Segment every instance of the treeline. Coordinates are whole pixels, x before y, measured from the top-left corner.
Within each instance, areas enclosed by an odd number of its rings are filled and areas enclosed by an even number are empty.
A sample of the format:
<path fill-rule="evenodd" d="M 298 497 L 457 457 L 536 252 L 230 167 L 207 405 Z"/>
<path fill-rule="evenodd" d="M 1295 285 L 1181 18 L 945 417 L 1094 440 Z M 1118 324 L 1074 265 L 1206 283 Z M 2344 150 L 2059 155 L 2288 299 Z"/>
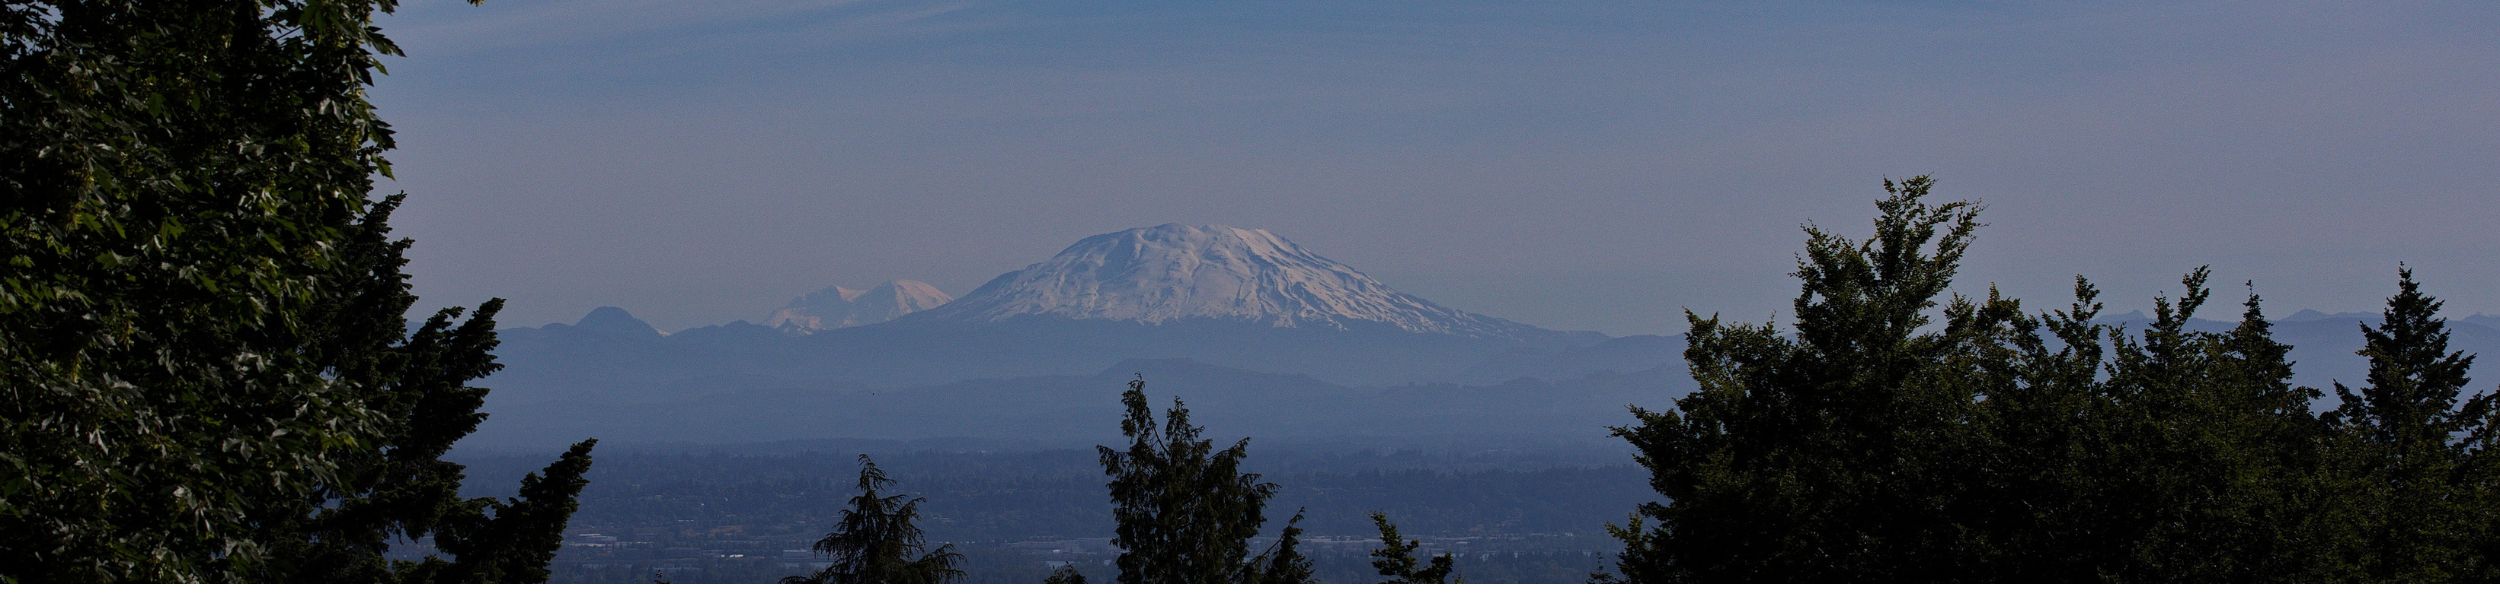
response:
<path fill-rule="evenodd" d="M 2404 269 L 2379 325 L 2362 327 L 2368 381 L 2335 384 L 2333 411 L 2311 411 L 2322 391 L 2292 385 L 2286 346 L 2273 340 L 2257 294 L 2247 294 L 2236 329 L 2215 333 L 2189 332 L 2185 322 L 2209 302 L 2206 269 L 2187 274 L 2179 297 L 2158 299 L 2153 322 L 2140 332 L 2093 323 L 2101 308 L 2093 285 L 2078 278 L 2070 306 L 2032 314 L 2011 298 L 1946 296 L 1979 223 L 1975 204 L 1925 202 L 1932 183 L 1923 177 L 1887 185 L 1873 237 L 1860 242 L 1809 228 L 1792 332 L 1692 315 L 1687 360 L 1699 388 L 1665 411 L 1634 410 L 1639 423 L 1615 431 L 1636 447 L 1662 501 L 1645 504 L 1613 533 L 1626 543 L 1615 579 L 1638 582 L 1802 581 L 2446 582 L 2500 580 L 2500 457 L 2491 448 L 2500 423 L 2493 393 L 2468 392 L 2470 357 L 2451 352 L 2439 306 Z"/>
<path fill-rule="evenodd" d="M 0 364 L 0 581 L 542 582 L 587 479 L 592 441 L 578 443 L 504 499 L 461 497 L 462 467 L 442 455 L 485 418 L 476 379 L 495 371 L 494 301 L 408 324 L 407 240 L 391 236 L 388 220 L 403 196 L 371 197 L 394 141 L 365 93 L 395 47 L 373 24 L 393 3 L 276 1 L 231 3 L 29 2 L 0 5 Z M 1809 228 L 1791 331 L 1692 315 L 1686 358 L 1700 389 L 1619 429 L 1661 497 L 1610 530 L 1625 544 L 1614 571 L 1592 579 L 1629 582 L 1841 581 L 2417 582 L 2500 581 L 2500 400 L 2469 388 L 2471 357 L 2451 352 L 2439 305 L 2403 269 L 2379 325 L 2362 327 L 2367 380 L 2333 385 L 2333 411 L 2310 410 L 2327 392 L 2300 387 L 2252 291 L 2233 330 L 2201 333 L 2185 326 L 2210 300 L 2206 270 L 2192 271 L 2141 332 L 2100 325 L 2097 291 L 2080 279 L 2068 307 L 2033 313 L 2011 298 L 1947 295 L 1979 224 L 1974 204 L 1926 202 L 1931 181 L 1918 178 L 1887 186 L 1872 237 L 1861 242 Z M 1177 401 L 1157 420 L 1138 381 L 1123 394 L 1125 447 L 1099 447 L 1119 556 L 1107 574 L 1070 566 L 1055 582 L 1290 583 L 1313 579 L 1295 512 L 1272 542 L 1256 545 L 1278 486 L 1242 469 L 1247 440 L 1217 449 Z M 886 492 L 893 480 L 863 456 L 856 495 L 815 548 L 833 563 L 794 582 L 949 582 L 963 575 L 954 549 L 922 543 L 917 500 Z M 1390 583 L 1458 581 L 1449 556 L 1426 556 L 1377 513 L 1376 571 Z M 393 546 L 429 546 L 426 558 L 388 559 Z"/>
<path fill-rule="evenodd" d="M 1267 504 L 1279 488 L 1242 468 L 1250 440 L 1244 439 L 1220 450 L 1192 423 L 1186 406 L 1177 398 L 1158 424 L 1140 380 L 1133 380 L 1120 399 L 1125 412 L 1120 431 L 1130 440 L 1126 448 L 1098 447 L 1099 461 L 1107 477 L 1115 530 L 1117 583 L 1314 583 L 1314 567 L 1301 546 L 1300 511 L 1287 520 L 1275 540 L 1260 548 L 1252 543 L 1269 519 Z M 812 547 L 833 560 L 820 571 L 783 578 L 784 583 L 945 583 L 962 579 L 961 556 L 946 545 L 928 548 L 916 520 L 921 499 L 884 493 L 892 481 L 867 455 L 861 455 L 856 495 L 841 510 L 837 526 Z M 1449 583 L 1454 569 L 1451 555 L 1422 556 L 1417 542 L 1405 540 L 1384 513 L 1369 514 L 1382 539 L 1373 564 L 1386 583 Z M 1041 583 L 1082 584 L 1092 580 L 1079 565 L 1067 564 L 1052 573 Z"/>
<path fill-rule="evenodd" d="M 574 532 L 630 532 L 641 527 L 673 527 L 690 518 L 700 527 L 741 526 L 742 537 L 758 540 L 821 536 L 835 515 L 830 508 L 857 491 L 846 467 L 863 451 L 903 483 L 894 488 L 934 499 L 926 511 L 931 538 L 985 545 L 1054 537 L 1109 537 L 1112 527 L 1103 476 L 1094 449 L 975 452 L 940 449 L 892 449 L 880 444 L 815 443 L 799 454 L 685 454 L 683 449 L 616 452 L 603 439 L 596 484 L 585 488 L 572 521 Z M 1611 453 L 1616 465 L 1477 468 L 1457 463 L 1477 454 L 1310 452 L 1260 437 L 1255 442 L 1247 467 L 1282 487 L 1271 503 L 1309 509 L 1305 527 L 1314 534 L 1340 538 L 1371 533 L 1367 511 L 1386 511 L 1411 532 L 1436 537 L 1513 537 L 1573 533 L 1575 538 L 1605 538 L 1589 515 L 1615 516 L 1651 495 L 1640 467 L 1628 460 L 1628 446 Z M 469 495 L 509 495 L 520 476 L 544 465 L 543 456 L 470 454 L 453 459 L 467 465 Z M 1216 429 L 1241 429 L 1228 422 L 1212 422 L 1194 401 L 1192 419 Z M 1319 457 L 1333 457 L 1372 466 L 1338 466 Z M 986 567 L 985 557 L 969 551 L 977 571 Z M 1411 461 L 1401 468 L 1383 463 L 1392 458 Z M 674 543 L 684 536 L 653 534 Z"/>
<path fill-rule="evenodd" d="M 2440 307 L 2403 268 L 2380 324 L 2361 326 L 2369 380 L 2335 386 L 2333 411 L 2312 411 L 2324 392 L 2291 384 L 2292 368 L 2253 290 L 2242 303 L 2238 326 L 2222 333 L 2190 331 L 2186 323 L 2211 300 L 2206 268 L 2187 274 L 2179 298 L 2157 298 L 2153 321 L 2141 332 L 2099 323 L 2098 292 L 2080 277 L 2068 307 L 2032 314 L 2010 298 L 1948 296 L 1948 289 L 1979 226 L 1977 205 L 1924 201 L 1933 182 L 1923 177 L 1886 185 L 1872 239 L 1857 242 L 1811 227 L 1799 266 L 1794 333 L 1691 315 L 1686 357 L 1699 388 L 1664 412 L 1633 408 L 1637 423 L 1614 431 L 1634 446 L 1662 501 L 1643 504 L 1610 532 L 1625 544 L 1615 571 L 1590 576 L 1606 582 L 2445 582 L 2500 581 L 2500 454 L 2489 451 L 2500 428 L 2500 395 L 2467 392 L 2472 357 L 2449 351 Z M 1248 440 L 1215 452 L 1176 401 L 1160 430 L 1147 410 L 1140 381 L 1123 396 L 1129 449 L 1100 448 L 1117 519 L 1119 581 L 1126 583 L 1308 582 L 1310 567 L 1295 551 L 1297 512 L 1274 544 L 1254 555 L 1247 546 L 1276 487 L 1238 469 Z M 1451 577 L 1448 556 L 1421 563 L 1386 516 L 1373 513 L 1383 543 L 1375 564 L 1388 583 L 1441 582 Z M 1072 567 L 1052 577 L 1057 583 L 1085 580 Z"/>

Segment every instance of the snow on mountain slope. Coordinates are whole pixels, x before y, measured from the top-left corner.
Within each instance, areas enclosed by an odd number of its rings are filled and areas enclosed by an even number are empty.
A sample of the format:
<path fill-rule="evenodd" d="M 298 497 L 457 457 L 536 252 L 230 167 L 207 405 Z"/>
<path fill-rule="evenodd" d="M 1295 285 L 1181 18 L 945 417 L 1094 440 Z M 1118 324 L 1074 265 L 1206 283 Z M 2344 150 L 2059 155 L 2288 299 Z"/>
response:
<path fill-rule="evenodd" d="M 797 298 L 771 314 L 765 322 L 766 326 L 803 331 L 818 331 L 878 323 L 952 302 L 952 297 L 924 282 L 897 279 L 866 290 L 830 287 Z"/>
<path fill-rule="evenodd" d="M 1510 339 L 1541 330 L 1523 324 L 1452 309 L 1392 289 L 1350 267 L 1318 255 L 1266 230 L 1168 224 L 1093 236 L 1080 241 L 1046 261 L 998 277 L 956 301 L 911 317 L 910 321 L 984 322 L 1027 316 L 1128 321 L 1156 324 L 1185 319 L 1247 320 L 1277 327 L 1324 327 L 1342 329 L 1361 323 L 1381 324 L 1410 332 Z"/>

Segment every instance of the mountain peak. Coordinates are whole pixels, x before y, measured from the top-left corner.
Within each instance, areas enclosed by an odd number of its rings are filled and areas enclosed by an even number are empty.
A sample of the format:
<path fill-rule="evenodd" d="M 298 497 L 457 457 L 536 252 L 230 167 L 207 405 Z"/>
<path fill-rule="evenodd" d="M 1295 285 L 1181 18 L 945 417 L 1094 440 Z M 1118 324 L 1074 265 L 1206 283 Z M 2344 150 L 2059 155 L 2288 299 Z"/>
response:
<path fill-rule="evenodd" d="M 633 339 L 657 338 L 663 335 L 659 330 L 621 308 L 613 306 L 602 306 L 591 310 L 572 326 L 581 330 Z"/>
<path fill-rule="evenodd" d="M 1384 325 L 1405 331 L 1483 337 L 1515 337 L 1535 328 L 1508 321 L 1451 309 L 1391 289 L 1363 273 L 1312 252 L 1270 231 L 1219 225 L 1191 225 L 1174 223 L 1089 236 L 1041 263 L 999 276 L 956 302 L 913 318 L 917 320 L 995 321 L 1024 316 L 1126 321 L 1156 324 L 1185 319 L 1214 319 L 1258 322 L 1276 327 L 1322 327 L 1342 329 L 1359 324 Z"/>
<path fill-rule="evenodd" d="M 953 297 L 924 282 L 912 280 L 893 280 L 862 291 L 834 285 L 796 298 L 770 315 L 765 322 L 767 326 L 805 332 L 828 330 L 883 322 L 908 314 L 934 308 L 952 301 Z"/>

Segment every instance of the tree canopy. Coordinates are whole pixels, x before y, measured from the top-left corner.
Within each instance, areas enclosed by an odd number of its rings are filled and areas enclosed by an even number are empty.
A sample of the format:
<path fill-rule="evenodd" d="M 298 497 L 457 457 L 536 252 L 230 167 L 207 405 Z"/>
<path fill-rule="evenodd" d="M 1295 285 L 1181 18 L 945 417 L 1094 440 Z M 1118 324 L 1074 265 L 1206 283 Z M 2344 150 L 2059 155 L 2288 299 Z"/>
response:
<path fill-rule="evenodd" d="M 0 257 L 0 424 L 0 579 L 12 581 L 541 581 L 589 464 L 590 441 L 578 444 L 508 501 L 458 498 L 459 468 L 439 456 L 478 424 L 484 391 L 465 384 L 494 370 L 493 300 L 471 313 L 444 309 L 411 332 L 405 316 L 415 301 L 402 270 L 409 241 L 390 236 L 389 218 L 405 196 L 373 197 L 375 176 L 389 177 L 393 133 L 366 95 L 386 56 L 400 52 L 373 24 L 395 2 L 15 2 L 0 11 Z M 394 565 L 380 556 L 391 541 L 425 537 L 452 558 Z"/>
<path fill-rule="evenodd" d="M 885 489 L 895 483 L 866 454 L 859 455 L 858 494 L 847 503 L 834 530 L 813 544 L 811 550 L 833 558 L 830 564 L 814 574 L 783 578 L 784 583 L 878 584 L 948 583 L 961 579 L 965 573 L 959 568 L 963 557 L 949 545 L 927 550 L 917 519 L 919 506 L 926 499 L 884 494 Z"/>
<path fill-rule="evenodd" d="M 1373 512 L 1369 515 L 1379 533 L 1382 547 L 1372 552 L 1373 560 L 1371 564 L 1380 575 L 1386 578 L 1382 583 L 1395 584 L 1446 584 L 1454 568 L 1453 555 L 1446 553 L 1430 557 L 1427 564 L 1420 566 L 1417 554 L 1421 542 L 1404 539 L 1385 513 Z"/>
<path fill-rule="evenodd" d="M 1929 203 L 1930 178 L 1885 183 L 1872 238 L 1858 242 L 1809 226 L 1792 333 L 1689 314 L 1687 361 L 1699 388 L 1665 412 L 1633 408 L 1637 423 L 1614 432 L 1634 445 L 1664 501 L 1641 504 L 1628 524 L 1610 528 L 1625 544 L 1614 575 L 1628 581 L 2127 581 L 2132 582 L 2463 581 L 2494 579 L 2494 475 L 2489 447 L 2496 413 L 2491 394 L 2462 397 L 2469 358 L 2448 351 L 2436 307 L 2404 271 L 2380 327 L 2364 327 L 2370 386 L 2358 392 L 2336 386 L 2344 407 L 2320 416 L 2308 406 L 2321 392 L 2290 384 L 2292 366 L 2252 292 L 2229 331 L 2196 331 L 2187 324 L 2210 297 L 2205 268 L 2187 274 L 2179 298 L 2158 298 L 2152 321 L 2139 332 L 2099 321 L 2098 290 L 2079 277 L 2070 307 L 2032 315 L 1992 290 L 1985 299 L 1946 294 L 1979 226 L 1976 203 Z"/>
<path fill-rule="evenodd" d="M 1187 407 L 1177 398 L 1158 427 L 1139 378 L 1130 382 L 1121 399 L 1125 414 L 1120 430 L 1131 442 L 1124 451 L 1098 445 L 1100 460 L 1108 477 L 1116 529 L 1113 544 L 1123 551 L 1116 560 L 1119 583 L 1304 583 L 1310 581 L 1310 563 L 1298 550 L 1300 514 L 1286 527 L 1274 547 L 1253 557 L 1248 544 L 1265 522 L 1264 505 L 1277 491 L 1276 484 L 1259 482 L 1260 476 L 1240 470 L 1249 443 L 1246 438 L 1219 452 L 1190 421 Z"/>

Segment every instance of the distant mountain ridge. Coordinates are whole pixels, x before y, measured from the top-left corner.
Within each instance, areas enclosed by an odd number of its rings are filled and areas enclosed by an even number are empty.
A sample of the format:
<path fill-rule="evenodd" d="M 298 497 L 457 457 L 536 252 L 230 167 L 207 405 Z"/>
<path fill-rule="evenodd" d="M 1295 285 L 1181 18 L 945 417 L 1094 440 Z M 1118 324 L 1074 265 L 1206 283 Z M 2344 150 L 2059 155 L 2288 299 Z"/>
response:
<path fill-rule="evenodd" d="M 800 439 L 830 435 L 903 438 L 956 437 L 1084 440 L 1096 434 L 1125 378 L 1143 374 L 1157 395 L 1178 395 L 1245 435 L 1471 440 L 1493 435 L 1524 434 L 1558 440 L 1603 441 L 1604 426 L 1622 423 L 1626 403 L 1661 409 L 1694 388 L 1680 357 L 1685 345 L 1679 336 L 1547 337 L 1538 342 L 1417 333 L 1362 321 L 1345 329 L 1273 326 L 1244 320 L 1177 319 L 1159 323 L 1022 316 L 994 322 L 884 323 L 798 335 L 745 321 L 662 334 L 619 308 L 602 307 L 575 323 L 505 330 L 499 354 L 508 367 L 485 381 L 494 418 L 473 437 L 478 443 L 517 447 L 544 446 L 594 433 L 623 442 L 713 442 Z M 2322 389 L 2363 380 L 2359 324 L 2376 322 L 2373 314 L 2320 314 L 2277 320 L 2276 339 L 2292 345 L 2296 383 Z M 2465 319 L 2450 320 L 2454 349 L 2485 356 L 2500 355 L 2500 331 Z M 2129 312 L 2100 320 L 2140 333 L 2144 316 Z M 2199 331 L 2227 331 L 2228 321 L 2195 319 L 2188 326 Z M 2333 408 L 2331 394 L 2313 408 Z"/>
<path fill-rule="evenodd" d="M 953 297 L 927 283 L 911 280 L 894 280 L 862 291 L 838 286 L 825 288 L 794 299 L 768 316 L 763 325 L 795 332 L 806 333 L 881 323 L 914 313 L 932 309 L 952 301 Z"/>
<path fill-rule="evenodd" d="M 1330 386 L 1491 385 L 1525 377 L 1556 381 L 1656 370 L 1674 364 L 1677 345 L 1656 337 L 1615 342 L 1596 332 L 1555 331 L 1449 308 L 1402 292 L 1267 231 L 1221 226 L 1163 225 L 1087 237 L 1045 261 L 1000 276 L 973 292 L 951 301 L 933 287 L 904 280 L 866 291 L 835 287 L 800 296 L 760 323 L 741 321 L 662 334 L 618 308 L 602 308 L 575 324 L 505 330 L 499 354 L 507 367 L 488 379 L 497 411 L 544 410 L 550 418 L 573 411 L 668 405 L 691 408 L 761 396 L 875 398 L 881 390 L 927 389 L 949 394 L 975 389 L 952 384 L 965 381 L 1067 377 L 1104 378 L 1105 370 L 1134 369 L 1156 380 L 1185 365 L 1323 382 Z M 771 415 L 723 415 L 719 419 L 773 419 Z"/>
<path fill-rule="evenodd" d="M 1167 224 L 1092 236 L 1075 243 L 1048 260 L 997 277 L 954 302 L 909 316 L 901 322 L 996 322 L 1025 317 L 1120 321 L 1155 324 L 1194 319 L 1243 321 L 1279 328 L 1313 327 L 1343 329 L 1373 324 L 1407 332 L 1486 338 L 1523 338 L 1544 331 L 1524 324 L 1449 308 L 1393 289 L 1351 267 L 1319 255 L 1269 231 L 1217 225 Z"/>
<path fill-rule="evenodd" d="M 614 306 L 600 306 L 590 311 L 573 324 L 555 323 L 539 328 L 551 331 L 579 331 L 612 338 L 637 341 L 653 340 L 663 337 L 665 333 L 622 308 Z"/>
<path fill-rule="evenodd" d="M 502 371 L 486 380 L 495 418 L 478 437 L 521 445 L 582 435 L 584 410 L 626 416 L 640 429 L 612 431 L 620 439 L 708 441 L 796 438 L 812 434 L 864 436 L 1006 436 L 1077 439 L 1090 435 L 1128 375 L 1144 375 L 1159 393 L 1181 394 L 1261 435 L 1484 436 L 1521 427 L 1538 435 L 1600 439 L 1627 403 L 1662 409 L 1690 390 L 1681 336 L 1625 336 L 1556 331 L 1449 308 L 1402 292 L 1268 231 L 1224 226 L 1169 224 L 1090 236 L 1041 262 L 1004 274 L 951 302 L 934 287 L 902 280 L 866 290 L 832 287 L 794 299 L 761 324 L 742 321 L 663 333 L 617 307 L 600 307 L 574 323 L 503 331 Z M 2378 314 L 2298 311 L 2276 321 L 2276 339 L 2291 345 L 2296 383 L 2321 389 L 2365 379 L 2359 325 L 2377 323 Z M 2456 351 L 2500 356 L 2500 319 L 2476 315 L 2449 320 Z M 2145 314 L 2104 314 L 2100 322 L 2141 332 Z M 2190 329 L 2227 331 L 2229 321 L 2195 319 Z"/>

